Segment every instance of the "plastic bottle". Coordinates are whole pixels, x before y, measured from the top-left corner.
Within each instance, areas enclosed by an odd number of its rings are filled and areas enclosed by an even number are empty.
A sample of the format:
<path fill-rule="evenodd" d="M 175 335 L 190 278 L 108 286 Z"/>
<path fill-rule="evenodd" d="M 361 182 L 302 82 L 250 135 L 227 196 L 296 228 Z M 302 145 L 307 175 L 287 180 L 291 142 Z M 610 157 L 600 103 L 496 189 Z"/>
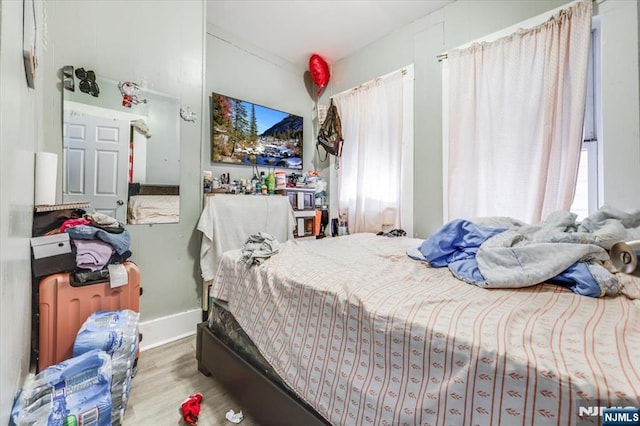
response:
<path fill-rule="evenodd" d="M 275 180 L 275 174 L 272 172 L 270 172 L 266 179 L 268 193 L 270 194 L 274 194 L 276 185 Z"/>
<path fill-rule="evenodd" d="M 261 193 L 261 186 L 260 181 L 257 175 L 257 170 L 254 174 L 252 179 L 251 180 L 251 188 L 254 190 L 251 192 L 257 193 Z"/>

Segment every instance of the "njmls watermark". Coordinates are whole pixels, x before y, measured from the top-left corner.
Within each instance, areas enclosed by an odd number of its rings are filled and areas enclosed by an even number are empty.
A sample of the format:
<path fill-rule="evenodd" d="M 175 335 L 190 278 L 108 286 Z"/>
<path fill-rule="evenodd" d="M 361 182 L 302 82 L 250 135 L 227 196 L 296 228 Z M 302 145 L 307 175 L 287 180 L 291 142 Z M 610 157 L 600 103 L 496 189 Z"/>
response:
<path fill-rule="evenodd" d="M 638 410 L 638 408 L 633 406 L 627 406 L 625 407 L 621 406 L 617 407 L 599 406 L 578 406 L 578 416 L 582 417 L 595 416 L 603 417 L 604 411 L 607 410 Z"/>
<path fill-rule="evenodd" d="M 600 417 L 603 426 L 640 426 L 640 408 L 633 406 L 578 406 L 578 417 L 584 419 L 590 417 Z"/>

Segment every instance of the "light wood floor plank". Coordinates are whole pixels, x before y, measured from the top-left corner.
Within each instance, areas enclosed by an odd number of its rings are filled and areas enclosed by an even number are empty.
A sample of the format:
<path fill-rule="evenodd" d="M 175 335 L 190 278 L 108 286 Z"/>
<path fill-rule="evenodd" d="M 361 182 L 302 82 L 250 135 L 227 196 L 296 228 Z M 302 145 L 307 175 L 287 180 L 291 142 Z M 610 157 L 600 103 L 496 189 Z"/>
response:
<path fill-rule="evenodd" d="M 139 358 L 137 375 L 133 378 L 129 402 L 124 421 L 124 426 L 145 425 L 185 425 L 179 410 L 181 404 L 190 395 L 200 391 L 203 395 L 198 426 L 230 426 L 234 424 L 226 420 L 225 413 L 231 409 L 244 412 L 244 419 L 239 426 L 250 426 L 259 424 L 236 402 L 214 378 L 202 375 L 197 369 L 196 350 L 196 338 L 194 336 L 142 352 Z"/>

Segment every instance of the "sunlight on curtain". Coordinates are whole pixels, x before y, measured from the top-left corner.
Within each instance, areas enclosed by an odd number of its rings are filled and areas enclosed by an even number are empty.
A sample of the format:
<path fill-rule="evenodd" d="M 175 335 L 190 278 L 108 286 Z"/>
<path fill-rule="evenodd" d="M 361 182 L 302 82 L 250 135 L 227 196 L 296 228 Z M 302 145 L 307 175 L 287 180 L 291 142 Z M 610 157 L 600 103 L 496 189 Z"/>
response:
<path fill-rule="evenodd" d="M 347 212 L 348 218 L 349 232 L 377 232 L 381 230 L 383 223 L 392 220 L 395 227 L 401 227 L 403 187 L 403 139 L 405 135 L 405 114 L 404 89 L 407 84 L 413 84 L 412 75 L 410 80 L 405 76 L 406 71 L 400 70 L 333 97 L 341 117 L 344 142 L 339 171 L 339 205 L 340 213 Z"/>
<path fill-rule="evenodd" d="M 553 211 L 569 209 L 573 197 L 581 149 L 585 103 L 588 59 L 591 31 L 592 1 L 583 1 L 559 12 L 546 22 L 529 30 L 522 30 L 491 43 L 477 43 L 466 49 L 453 50 L 448 53 L 449 87 L 448 96 L 449 114 L 446 176 L 448 219 L 490 216 L 509 216 L 529 222 L 537 222 Z"/>

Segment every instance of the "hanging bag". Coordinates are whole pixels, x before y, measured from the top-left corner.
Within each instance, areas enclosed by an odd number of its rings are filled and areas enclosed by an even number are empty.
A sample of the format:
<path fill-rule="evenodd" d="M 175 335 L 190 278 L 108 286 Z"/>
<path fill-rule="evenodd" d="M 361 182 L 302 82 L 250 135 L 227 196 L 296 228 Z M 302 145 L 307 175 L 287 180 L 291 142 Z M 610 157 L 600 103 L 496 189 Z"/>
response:
<path fill-rule="evenodd" d="M 341 121 L 336 107 L 331 99 L 331 101 L 326 117 L 319 130 L 316 147 L 319 154 L 320 152 L 319 148 L 322 147 L 325 151 L 325 158 L 320 161 L 325 161 L 330 154 L 340 158 L 342 151 L 342 146 L 344 141 L 342 136 Z"/>

